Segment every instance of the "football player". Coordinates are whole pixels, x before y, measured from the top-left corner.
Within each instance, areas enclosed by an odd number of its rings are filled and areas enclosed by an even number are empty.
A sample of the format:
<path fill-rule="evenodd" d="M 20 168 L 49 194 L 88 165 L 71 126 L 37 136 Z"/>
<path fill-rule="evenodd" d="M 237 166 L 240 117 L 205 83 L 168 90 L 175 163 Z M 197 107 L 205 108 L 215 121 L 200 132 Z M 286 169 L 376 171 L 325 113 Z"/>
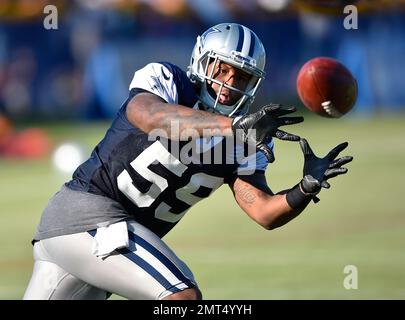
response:
<path fill-rule="evenodd" d="M 237 23 L 223 23 L 210 28 L 197 38 L 187 73 L 169 62 L 151 63 L 136 72 L 129 87 L 129 97 L 120 109 L 102 141 L 96 146 L 88 160 L 78 167 L 73 176 L 50 200 L 42 215 L 33 239 L 35 264 L 32 276 L 23 299 L 106 299 L 112 293 L 131 299 L 201 299 L 202 295 L 191 271 L 161 239 L 169 232 L 195 203 L 208 196 L 223 184 L 229 185 L 239 206 L 256 222 L 267 229 L 280 227 L 298 215 L 323 187 L 329 188 L 328 179 L 348 171 L 341 166 L 351 161 L 351 157 L 336 158 L 348 143 L 337 146 L 323 159 L 314 155 L 306 140 L 282 130 L 278 127 L 299 123 L 304 118 L 287 116 L 295 111 L 294 107 L 286 108 L 276 104 L 265 105 L 258 112 L 247 114 L 265 75 L 265 50 L 261 41 L 253 31 Z M 302 180 L 290 189 L 274 194 L 266 183 L 265 171 L 268 164 L 274 161 L 273 138 L 291 141 L 300 141 L 305 160 Z M 254 152 L 245 154 L 245 146 L 253 146 Z M 235 143 L 230 149 L 226 142 L 235 138 Z M 156 131 L 166 133 L 155 136 Z M 207 158 L 206 153 L 214 150 Z"/>

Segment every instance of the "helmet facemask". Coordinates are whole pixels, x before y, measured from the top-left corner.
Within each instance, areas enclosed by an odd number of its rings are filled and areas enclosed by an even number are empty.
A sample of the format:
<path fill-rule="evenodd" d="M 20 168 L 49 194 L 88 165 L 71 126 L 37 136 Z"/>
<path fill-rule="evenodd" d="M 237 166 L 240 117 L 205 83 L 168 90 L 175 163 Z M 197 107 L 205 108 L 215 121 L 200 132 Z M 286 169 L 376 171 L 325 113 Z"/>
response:
<path fill-rule="evenodd" d="M 257 91 L 263 79 L 263 78 L 251 72 L 246 68 L 242 69 L 240 64 L 238 64 L 220 54 L 210 51 L 204 56 L 201 57 L 198 68 L 198 74 L 202 81 L 201 82 L 200 100 L 207 111 L 219 113 L 231 117 L 246 113 L 254 100 Z M 217 79 L 217 75 L 220 70 L 222 62 L 235 68 L 245 74 L 250 78 L 244 88 L 239 88 L 230 85 Z M 237 100 L 231 104 L 222 104 L 220 101 L 220 96 L 226 90 L 230 96 L 240 96 Z M 210 86 L 214 83 L 220 87 L 217 92 Z"/>

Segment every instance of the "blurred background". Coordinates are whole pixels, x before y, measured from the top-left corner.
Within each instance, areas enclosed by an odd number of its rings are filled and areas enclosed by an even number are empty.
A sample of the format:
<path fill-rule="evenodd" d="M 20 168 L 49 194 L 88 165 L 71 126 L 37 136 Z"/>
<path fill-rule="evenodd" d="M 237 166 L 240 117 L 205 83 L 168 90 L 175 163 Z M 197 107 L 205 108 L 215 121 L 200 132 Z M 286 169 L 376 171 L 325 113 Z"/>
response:
<path fill-rule="evenodd" d="M 250 27 L 262 40 L 267 52 L 266 78 L 256 100 L 257 107 L 269 102 L 297 105 L 298 111 L 306 117 L 305 123 L 297 126 L 295 133 L 305 136 L 320 156 L 345 139 L 350 143 L 347 153 L 355 157 L 348 174 L 333 181 L 331 190 L 322 191 L 319 205 L 311 205 L 302 215 L 281 229 L 269 232 L 261 229 L 246 217 L 236 205 L 226 185 L 209 199 L 197 205 L 165 239 L 173 249 L 192 268 L 206 299 L 405 299 L 405 220 L 401 197 L 405 189 L 405 91 L 403 76 L 405 69 L 405 1 L 397 0 L 332 0 L 92 0 L 0 0 L 0 250 L 0 299 L 20 299 L 30 278 L 33 262 L 30 241 L 46 203 L 102 138 L 111 120 L 128 94 L 128 86 L 135 71 L 150 62 L 171 61 L 186 70 L 196 37 L 215 23 L 238 22 Z M 354 109 L 342 119 L 327 119 L 308 113 L 298 99 L 295 84 L 299 68 L 308 60 L 316 56 L 329 56 L 339 60 L 349 68 L 358 81 L 359 95 Z M 276 141 L 276 161 L 266 173 L 270 185 L 275 192 L 290 187 L 301 178 L 303 160 L 298 145 Z M 358 290 L 348 290 L 343 287 L 345 265 L 355 265 L 358 269 Z M 358 11 L 358 29 L 345 29 L 345 5 L 355 5 Z M 48 4 L 57 7 L 57 29 L 45 29 L 44 22 L 51 12 L 43 10 Z"/>

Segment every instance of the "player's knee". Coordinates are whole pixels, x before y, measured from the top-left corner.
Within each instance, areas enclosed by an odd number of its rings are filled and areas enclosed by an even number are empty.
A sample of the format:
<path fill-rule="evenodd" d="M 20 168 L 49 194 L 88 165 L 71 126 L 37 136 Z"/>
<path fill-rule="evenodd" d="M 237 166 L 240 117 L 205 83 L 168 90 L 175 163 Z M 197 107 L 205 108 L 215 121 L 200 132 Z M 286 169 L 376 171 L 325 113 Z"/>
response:
<path fill-rule="evenodd" d="M 202 294 L 200 290 L 196 287 L 192 288 L 189 288 L 176 293 L 170 295 L 164 298 L 164 300 L 202 300 Z"/>

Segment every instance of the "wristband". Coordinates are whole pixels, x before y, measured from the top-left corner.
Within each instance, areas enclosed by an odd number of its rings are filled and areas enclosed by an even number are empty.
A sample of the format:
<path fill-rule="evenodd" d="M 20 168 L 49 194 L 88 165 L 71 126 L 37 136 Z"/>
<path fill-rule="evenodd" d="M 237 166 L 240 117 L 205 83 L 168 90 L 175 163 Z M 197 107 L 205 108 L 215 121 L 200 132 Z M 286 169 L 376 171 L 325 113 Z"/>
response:
<path fill-rule="evenodd" d="M 286 194 L 286 200 L 289 206 L 294 209 L 304 209 L 313 198 L 315 196 L 311 194 L 306 194 L 301 190 L 300 185 L 301 184 L 297 184 L 297 185 L 290 189 Z"/>

